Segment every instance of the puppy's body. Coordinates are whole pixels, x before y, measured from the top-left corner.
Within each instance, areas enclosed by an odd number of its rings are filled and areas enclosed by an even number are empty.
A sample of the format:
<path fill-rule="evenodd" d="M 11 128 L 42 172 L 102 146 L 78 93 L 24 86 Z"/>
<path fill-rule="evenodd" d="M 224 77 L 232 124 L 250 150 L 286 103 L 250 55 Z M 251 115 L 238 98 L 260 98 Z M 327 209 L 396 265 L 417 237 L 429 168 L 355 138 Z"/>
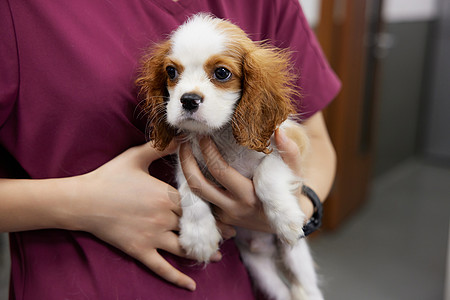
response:
<path fill-rule="evenodd" d="M 272 299 L 322 299 L 316 280 L 313 262 L 304 239 L 299 239 L 303 234 L 302 228 L 305 217 L 299 206 L 296 192 L 302 183 L 282 160 L 276 148 L 272 146 L 273 132 L 279 126 L 296 133 L 298 140 L 307 145 L 307 138 L 300 126 L 286 119 L 295 111 L 289 101 L 293 91 L 290 83 L 289 62 L 284 52 L 253 43 L 239 28 L 226 21 L 198 14 L 174 32 L 169 40 L 157 46 L 151 57 L 145 61 L 143 76 L 137 81 L 147 98 L 147 104 L 153 126 L 151 136 L 158 148 L 165 148 L 174 136 L 180 133 L 186 134 L 200 167 L 210 179 L 215 180 L 208 173 L 197 139 L 199 135 L 210 135 L 227 163 L 244 176 L 253 180 L 255 191 L 262 204 L 265 213 L 276 234 L 257 232 L 238 227 L 236 241 L 244 261 L 256 285 Z M 188 253 L 201 261 L 206 262 L 218 249 L 221 237 L 209 204 L 202 200 L 190 188 L 180 166 L 177 173 L 183 215 L 180 220 L 180 243 Z"/>
<path fill-rule="evenodd" d="M 229 165 L 247 178 L 253 179 L 257 196 L 263 202 L 263 206 L 267 215 L 283 242 L 277 241 L 277 235 L 238 228 L 235 239 L 244 262 L 254 280 L 259 288 L 272 299 L 322 299 L 321 293 L 317 286 L 317 281 L 312 259 L 305 240 L 298 237 L 302 234 L 302 227 L 304 216 L 299 207 L 295 193 L 299 187 L 300 179 L 294 175 L 290 169 L 282 160 L 276 148 L 268 155 L 251 150 L 236 143 L 231 133 L 231 127 L 226 127 L 211 137 Z M 217 251 L 217 246 L 221 238 L 209 206 L 189 189 L 181 169 L 177 172 L 180 193 L 182 197 L 183 215 L 180 226 L 182 229 L 180 238 L 182 244 L 188 252 L 200 261 L 207 261 L 211 255 Z M 207 171 L 206 164 L 203 159 L 196 135 L 190 135 L 188 138 L 201 169 Z M 302 129 L 292 121 L 285 121 L 281 127 L 285 129 L 289 128 L 297 130 L 297 136 L 303 134 Z M 211 180 L 215 180 L 207 173 L 206 176 Z M 209 237 L 208 242 L 204 241 L 204 237 Z"/>

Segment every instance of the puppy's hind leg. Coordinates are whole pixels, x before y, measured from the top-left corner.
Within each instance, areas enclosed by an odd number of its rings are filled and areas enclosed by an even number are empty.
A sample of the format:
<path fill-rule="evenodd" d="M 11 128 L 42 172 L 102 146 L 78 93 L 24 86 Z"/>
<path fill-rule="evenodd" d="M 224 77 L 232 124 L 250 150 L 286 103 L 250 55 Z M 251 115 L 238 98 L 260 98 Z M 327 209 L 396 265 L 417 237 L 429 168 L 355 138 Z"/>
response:
<path fill-rule="evenodd" d="M 265 245 L 265 251 L 261 252 L 257 252 L 253 251 L 247 247 L 239 247 L 242 259 L 250 274 L 257 288 L 260 290 L 272 300 L 291 300 L 291 294 L 288 288 L 281 278 L 274 259 L 276 250 L 274 243 Z"/>
<path fill-rule="evenodd" d="M 280 252 L 283 263 L 285 267 L 291 274 L 291 288 L 292 299 L 323 300 L 323 296 L 318 286 L 318 281 L 312 257 L 305 239 L 301 239 L 293 248 L 286 245 L 281 245 Z"/>

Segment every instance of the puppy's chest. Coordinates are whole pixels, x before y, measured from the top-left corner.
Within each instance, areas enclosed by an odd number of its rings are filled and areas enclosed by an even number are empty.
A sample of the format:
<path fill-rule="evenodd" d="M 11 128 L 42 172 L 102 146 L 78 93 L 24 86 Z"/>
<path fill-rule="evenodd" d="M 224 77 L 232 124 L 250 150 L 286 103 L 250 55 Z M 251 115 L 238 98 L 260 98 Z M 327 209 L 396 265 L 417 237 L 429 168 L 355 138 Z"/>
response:
<path fill-rule="evenodd" d="M 265 154 L 251 150 L 245 147 L 239 145 L 233 140 L 214 138 L 214 140 L 222 156 L 227 163 L 241 174 L 250 179 L 252 178 L 255 170 L 265 156 Z M 197 141 L 195 139 L 192 143 L 193 152 L 202 171 L 210 180 L 214 180 L 209 172 Z M 222 168 L 223 166 L 218 162 L 220 162 L 218 157 L 216 161 L 214 156 L 210 162 L 210 167 Z"/>

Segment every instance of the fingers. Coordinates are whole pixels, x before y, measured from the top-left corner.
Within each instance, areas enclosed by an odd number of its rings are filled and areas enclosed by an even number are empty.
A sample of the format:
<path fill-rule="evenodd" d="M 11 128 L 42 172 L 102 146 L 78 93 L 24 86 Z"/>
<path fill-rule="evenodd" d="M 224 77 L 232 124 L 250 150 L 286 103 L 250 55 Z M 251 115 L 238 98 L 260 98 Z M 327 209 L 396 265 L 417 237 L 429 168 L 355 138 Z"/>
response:
<path fill-rule="evenodd" d="M 194 260 L 197 258 L 190 256 L 189 256 L 180 244 L 178 235 L 173 232 L 168 232 L 164 234 L 164 241 L 162 245 L 158 248 L 166 251 L 178 256 L 183 257 Z M 214 262 L 218 262 L 222 259 L 222 255 L 218 250 L 210 259 L 210 261 Z"/>
<path fill-rule="evenodd" d="M 183 257 L 190 258 L 192 257 L 189 257 L 181 246 L 179 242 L 179 240 L 178 235 L 172 232 L 166 232 L 164 235 L 164 239 L 163 237 L 164 242 L 159 248 L 166 251 L 178 256 Z"/>
<path fill-rule="evenodd" d="M 155 159 L 157 159 L 163 157 L 167 155 L 174 154 L 178 148 L 179 144 L 177 139 L 173 139 L 169 145 L 163 150 L 162 151 L 158 150 L 157 151 L 154 147 L 152 142 L 147 143 L 150 144 L 151 148 L 155 149 L 155 151 L 157 152 L 153 153 L 156 155 Z"/>
<path fill-rule="evenodd" d="M 196 160 L 193 155 L 191 147 L 189 143 L 183 143 L 180 147 L 179 153 L 181 166 L 186 179 L 192 191 L 193 191 L 200 197 L 220 207 L 227 205 L 230 201 L 226 195 L 226 193 L 220 189 L 204 177 L 198 165 Z"/>
<path fill-rule="evenodd" d="M 179 217 L 182 215 L 182 209 L 180 205 L 180 196 L 178 190 L 166 183 L 154 177 L 149 176 L 148 182 L 149 186 L 151 183 L 151 188 L 146 196 L 149 200 L 152 199 L 160 199 L 160 206 L 164 204 L 164 208 L 169 209 L 176 215 Z M 147 181 L 144 181 L 143 184 L 147 184 Z"/>
<path fill-rule="evenodd" d="M 167 148 L 162 151 L 155 149 L 152 142 L 148 142 L 144 144 L 130 149 L 129 151 L 133 154 L 136 161 L 141 167 L 145 169 L 149 166 L 151 162 L 168 155 L 175 153 L 178 147 L 178 141 L 174 139 Z"/>
<path fill-rule="evenodd" d="M 270 232 L 271 230 L 260 201 L 255 194 L 253 182 L 249 179 L 243 176 L 225 162 L 214 143 L 207 139 L 201 139 L 200 146 L 209 171 L 211 174 L 225 189 L 220 188 L 205 178 L 201 171 L 193 154 L 189 143 L 185 143 L 180 146 L 180 160 L 182 169 L 190 189 L 200 197 L 205 200 L 215 205 L 216 211 L 223 212 L 215 216 L 224 223 Z M 235 234 L 234 229 L 230 227 L 223 227 L 222 232 L 225 239 Z"/>
<path fill-rule="evenodd" d="M 173 204 L 171 207 L 171 210 L 179 217 L 183 216 L 182 215 L 182 209 L 180 205 L 180 196 L 178 190 L 173 187 L 172 186 L 162 182 L 166 187 L 167 189 L 167 195 L 169 199 Z"/>
<path fill-rule="evenodd" d="M 223 239 L 226 240 L 236 236 L 236 231 L 233 226 L 228 225 L 218 220 L 216 220 L 217 227 L 218 227 L 221 233 Z"/>
<path fill-rule="evenodd" d="M 254 192 L 252 181 L 242 175 L 235 169 L 230 166 L 223 158 L 214 142 L 209 138 L 204 137 L 199 141 L 202 153 L 207 165 L 207 167 L 212 176 L 228 191 L 238 198 L 245 199 Z"/>
<path fill-rule="evenodd" d="M 187 289 L 193 292 L 196 288 L 196 284 L 195 281 L 175 268 L 169 263 L 155 250 L 153 250 L 146 256 L 141 258 L 140 260 L 155 273 L 163 278 L 168 281 L 176 285 Z"/>
<path fill-rule="evenodd" d="M 180 218 L 177 214 L 172 211 L 170 214 L 159 217 L 162 220 L 159 220 L 155 218 L 155 221 L 160 223 L 160 227 L 161 226 L 165 229 L 170 231 L 170 232 L 174 231 L 178 231 L 180 230 L 179 223 L 179 218 Z"/>
<path fill-rule="evenodd" d="M 205 178 L 201 171 L 193 154 L 189 143 L 185 143 L 180 146 L 180 158 L 181 166 L 187 181 L 191 189 L 200 197 L 227 212 L 239 215 L 253 209 L 258 205 L 259 201 L 256 196 L 254 190 L 253 182 L 239 173 L 233 168 L 226 163 L 218 151 L 214 143 L 207 139 L 202 139 L 200 143 L 207 166 L 211 174 L 225 189 L 220 188 Z"/>

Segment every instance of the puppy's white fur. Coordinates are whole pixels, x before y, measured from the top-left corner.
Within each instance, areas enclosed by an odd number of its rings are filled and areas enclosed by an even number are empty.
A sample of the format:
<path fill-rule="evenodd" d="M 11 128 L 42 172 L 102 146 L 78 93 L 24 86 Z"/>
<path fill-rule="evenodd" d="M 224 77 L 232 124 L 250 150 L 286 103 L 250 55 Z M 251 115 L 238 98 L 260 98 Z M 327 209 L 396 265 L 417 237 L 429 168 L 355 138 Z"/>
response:
<path fill-rule="evenodd" d="M 184 69 L 177 84 L 174 89 L 169 89 L 170 98 L 178 100 L 168 102 L 167 111 L 167 121 L 174 126 L 188 131 L 200 133 L 208 133 L 221 127 L 228 122 L 234 110 L 235 102 L 239 99 L 240 95 L 239 91 L 230 92 L 218 90 L 210 80 L 210 77 L 205 73 L 204 66 L 206 59 L 214 55 L 222 53 L 226 51 L 227 37 L 224 32 L 217 30 L 218 19 L 206 17 L 197 17 L 189 20 L 189 22 L 181 26 L 173 35 L 171 40 L 173 44 L 170 57 L 177 61 L 182 62 Z M 208 105 L 201 105 L 198 112 L 194 115 L 189 115 L 185 113 L 180 104 L 179 100 L 184 93 L 193 91 L 201 91 L 208 101 Z"/>
<path fill-rule="evenodd" d="M 205 70 L 205 64 L 209 58 L 227 53 L 234 37 L 222 29 L 221 20 L 203 15 L 197 15 L 188 21 L 173 33 L 170 40 L 171 48 L 168 57 L 182 65 L 183 69 L 178 76 L 176 84 L 168 86 L 169 97 L 166 104 L 167 121 L 171 126 L 188 135 L 187 139 L 192 144 L 193 152 L 202 170 L 207 170 L 197 139 L 198 135 L 207 134 L 211 136 L 226 161 L 243 175 L 253 180 L 256 193 L 263 205 L 265 212 L 277 235 L 252 231 L 242 228 L 237 229 L 236 241 L 245 264 L 257 286 L 272 299 L 323 299 L 322 295 L 318 287 L 312 259 L 304 239 L 299 239 L 303 234 L 302 228 L 305 217 L 298 204 L 298 200 L 295 194 L 301 183 L 281 158 L 276 147 L 270 155 L 255 151 L 238 144 L 233 136 L 230 121 L 241 96 L 241 89 L 219 89 Z M 197 196 L 189 187 L 180 167 L 177 173 L 183 213 L 180 223 L 180 241 L 185 250 L 199 261 L 206 262 L 218 249 L 221 237 L 209 205 Z M 180 98 L 185 94 L 194 92 L 202 95 L 203 99 L 198 108 L 193 112 L 183 108 Z M 288 120 L 280 125 L 286 127 L 299 126 Z M 243 118 L 250 118 L 253 116 L 239 116 Z"/>

